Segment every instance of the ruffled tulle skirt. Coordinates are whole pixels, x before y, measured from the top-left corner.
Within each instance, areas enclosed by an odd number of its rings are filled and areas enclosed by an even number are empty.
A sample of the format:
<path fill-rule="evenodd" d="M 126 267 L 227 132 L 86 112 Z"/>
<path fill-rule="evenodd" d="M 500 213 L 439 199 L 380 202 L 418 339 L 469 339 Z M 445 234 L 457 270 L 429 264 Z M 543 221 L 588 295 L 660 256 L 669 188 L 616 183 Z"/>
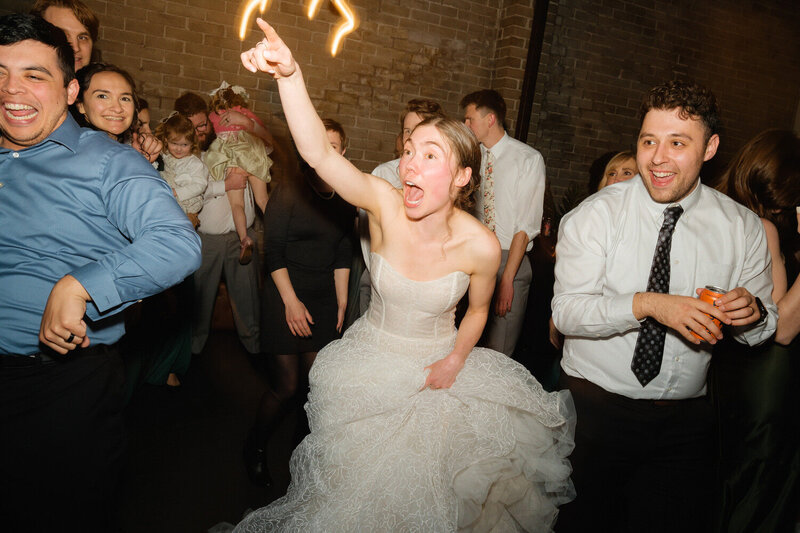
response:
<path fill-rule="evenodd" d="M 344 532 L 551 531 L 559 505 L 574 498 L 568 456 L 574 447 L 574 410 L 569 392 L 547 393 L 524 367 L 500 353 L 480 348 L 473 350 L 451 389 L 421 390 L 427 376 L 424 367 L 450 353 L 455 338 L 415 341 L 383 333 L 362 317 L 341 338 L 320 351 L 310 374 L 311 391 L 306 406 L 311 432 L 294 452 L 290 464 L 292 480 L 285 497 L 248 515 L 236 528 L 237 532 L 285 531 Z"/>

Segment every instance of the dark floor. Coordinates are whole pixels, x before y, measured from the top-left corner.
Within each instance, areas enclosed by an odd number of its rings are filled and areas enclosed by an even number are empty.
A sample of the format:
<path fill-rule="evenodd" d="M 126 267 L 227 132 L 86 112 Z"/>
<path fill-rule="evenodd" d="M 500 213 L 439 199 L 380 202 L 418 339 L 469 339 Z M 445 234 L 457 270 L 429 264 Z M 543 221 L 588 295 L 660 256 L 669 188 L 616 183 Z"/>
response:
<path fill-rule="evenodd" d="M 212 334 L 203 353 L 195 357 L 179 391 L 171 391 L 164 387 L 144 386 L 137 389 L 126 411 L 129 441 L 119 514 L 123 531 L 127 533 L 159 533 L 204 532 L 221 522 L 238 523 L 246 509 L 261 507 L 283 494 L 288 484 L 288 462 L 293 423 L 290 416 L 271 441 L 271 471 L 275 482 L 271 490 L 259 488 L 249 482 L 242 461 L 242 444 L 253 419 L 256 406 L 265 385 L 264 378 L 255 371 L 234 332 L 218 331 Z"/>

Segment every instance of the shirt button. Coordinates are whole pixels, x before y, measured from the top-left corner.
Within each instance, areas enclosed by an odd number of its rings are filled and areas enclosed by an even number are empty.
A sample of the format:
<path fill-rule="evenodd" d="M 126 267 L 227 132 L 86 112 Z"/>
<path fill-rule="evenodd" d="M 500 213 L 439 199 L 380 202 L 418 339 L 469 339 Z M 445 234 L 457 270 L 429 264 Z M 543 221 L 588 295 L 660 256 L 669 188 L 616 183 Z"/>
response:
<path fill-rule="evenodd" d="M 675 361 L 678 362 L 680 362 L 680 357 L 675 357 Z"/>
<path fill-rule="evenodd" d="M 19 153 L 17 152 L 13 152 L 12 158 L 13 156 L 13 158 L 17 158 L 19 157 Z"/>

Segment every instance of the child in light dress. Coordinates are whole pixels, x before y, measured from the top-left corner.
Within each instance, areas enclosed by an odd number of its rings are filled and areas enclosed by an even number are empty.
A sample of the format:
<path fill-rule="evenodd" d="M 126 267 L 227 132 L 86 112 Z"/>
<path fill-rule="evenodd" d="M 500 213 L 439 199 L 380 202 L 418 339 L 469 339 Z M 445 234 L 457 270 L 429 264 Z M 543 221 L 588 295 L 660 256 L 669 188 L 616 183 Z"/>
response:
<path fill-rule="evenodd" d="M 224 180 L 226 169 L 236 166 L 248 173 L 248 179 L 256 203 L 263 212 L 268 200 L 267 183 L 271 181 L 270 170 L 272 162 L 268 155 L 272 150 L 265 142 L 250 133 L 246 127 L 226 119 L 226 112 L 230 110 L 240 113 L 252 121 L 253 129 L 257 125 L 266 130 L 264 125 L 248 107 L 248 95 L 241 86 L 229 86 L 224 80 L 222 85 L 211 93 L 210 112 L 208 117 L 212 124 L 217 137 L 206 153 L 205 161 L 214 180 Z M 235 227 L 241 243 L 240 264 L 248 264 L 252 258 L 253 242 L 247 234 L 247 226 L 244 205 L 245 189 L 227 191 Z"/>
<path fill-rule="evenodd" d="M 170 186 L 180 206 L 197 228 L 199 222 L 197 214 L 201 209 L 203 204 L 203 196 L 210 177 L 209 169 L 198 156 L 199 152 L 199 147 L 193 124 L 190 120 L 177 113 L 174 113 L 156 127 L 155 135 L 163 144 L 164 148 L 163 155 L 164 169 L 160 172 L 162 177 Z"/>

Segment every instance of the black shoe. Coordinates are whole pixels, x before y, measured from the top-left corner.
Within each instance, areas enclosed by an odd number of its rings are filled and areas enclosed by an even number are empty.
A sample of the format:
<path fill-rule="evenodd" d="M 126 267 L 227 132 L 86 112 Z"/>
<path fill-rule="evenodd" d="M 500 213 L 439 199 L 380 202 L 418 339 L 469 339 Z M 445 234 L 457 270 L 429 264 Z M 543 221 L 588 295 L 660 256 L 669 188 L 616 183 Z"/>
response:
<path fill-rule="evenodd" d="M 245 466 L 248 476 L 252 483 L 264 488 L 269 488 L 272 484 L 272 480 L 268 469 L 267 460 L 267 452 L 266 445 L 259 446 L 252 431 L 248 436 L 244 446 L 243 455 Z"/>

